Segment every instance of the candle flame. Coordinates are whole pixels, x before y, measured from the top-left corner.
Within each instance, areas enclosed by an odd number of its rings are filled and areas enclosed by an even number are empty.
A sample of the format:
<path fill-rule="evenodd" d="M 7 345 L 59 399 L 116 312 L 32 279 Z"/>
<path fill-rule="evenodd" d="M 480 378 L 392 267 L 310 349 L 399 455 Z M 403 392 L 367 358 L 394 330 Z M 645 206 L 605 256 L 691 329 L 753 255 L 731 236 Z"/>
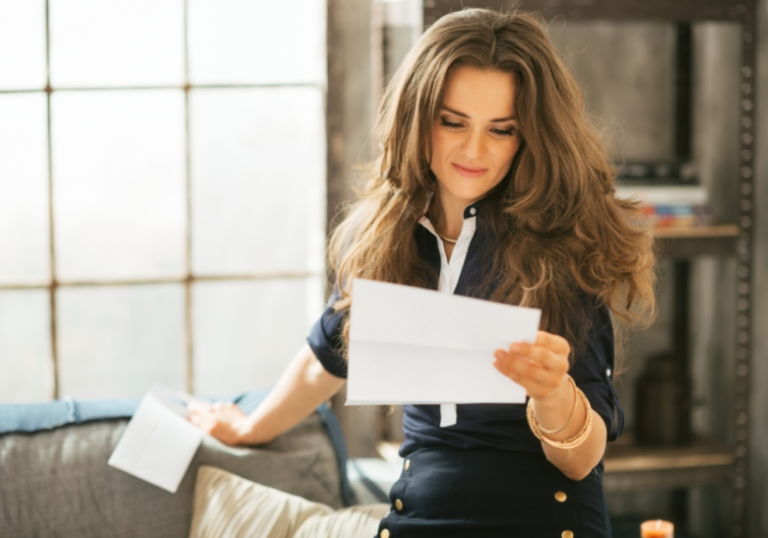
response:
<path fill-rule="evenodd" d="M 658 530 L 661 528 L 662 520 L 660 520 L 660 519 L 656 521 L 655 529 Z"/>

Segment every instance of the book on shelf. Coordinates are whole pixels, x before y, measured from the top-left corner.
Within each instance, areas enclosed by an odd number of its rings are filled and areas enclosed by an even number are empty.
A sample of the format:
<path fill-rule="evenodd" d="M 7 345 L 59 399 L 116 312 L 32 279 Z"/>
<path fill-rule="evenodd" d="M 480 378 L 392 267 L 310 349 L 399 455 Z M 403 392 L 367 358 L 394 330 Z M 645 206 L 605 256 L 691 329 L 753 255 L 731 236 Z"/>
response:
<path fill-rule="evenodd" d="M 684 227 L 705 226 L 713 224 L 714 218 L 712 209 L 708 202 L 708 191 L 699 182 L 695 167 L 688 163 L 674 161 L 672 162 L 641 163 L 628 163 L 617 167 L 616 198 L 635 200 L 639 202 L 644 215 L 651 220 L 653 227 Z"/>

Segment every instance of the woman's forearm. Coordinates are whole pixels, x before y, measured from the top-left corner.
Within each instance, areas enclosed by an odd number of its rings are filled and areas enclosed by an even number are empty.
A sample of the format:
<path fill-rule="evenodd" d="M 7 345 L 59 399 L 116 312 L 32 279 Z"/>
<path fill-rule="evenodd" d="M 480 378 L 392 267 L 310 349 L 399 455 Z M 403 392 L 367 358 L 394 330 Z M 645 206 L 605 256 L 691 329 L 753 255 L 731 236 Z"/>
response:
<path fill-rule="evenodd" d="M 249 431 L 244 432 L 242 444 L 261 444 L 269 442 L 296 425 L 314 411 L 318 405 L 331 398 L 344 384 L 345 380 L 329 374 L 317 359 L 309 346 L 305 344 L 283 374 L 275 387 L 260 405 L 250 415 L 247 422 Z"/>
<path fill-rule="evenodd" d="M 571 449 L 561 449 L 542 442 L 542 446 L 547 459 L 557 467 L 569 478 L 573 480 L 582 480 L 600 462 L 605 450 L 607 433 L 605 425 L 601 417 L 594 410 L 589 410 L 592 415 L 592 427 L 591 432 L 585 441 L 580 445 Z M 575 398 L 576 406 L 574 410 L 574 390 L 571 382 L 564 382 L 560 388 L 549 397 L 542 400 L 533 400 L 534 413 L 541 426 L 548 429 L 555 429 L 566 423 L 573 412 L 573 416 L 567 426 L 561 431 L 555 434 L 543 434 L 550 439 L 557 441 L 563 441 L 576 435 L 583 427 L 587 418 L 586 410 L 580 398 Z"/>

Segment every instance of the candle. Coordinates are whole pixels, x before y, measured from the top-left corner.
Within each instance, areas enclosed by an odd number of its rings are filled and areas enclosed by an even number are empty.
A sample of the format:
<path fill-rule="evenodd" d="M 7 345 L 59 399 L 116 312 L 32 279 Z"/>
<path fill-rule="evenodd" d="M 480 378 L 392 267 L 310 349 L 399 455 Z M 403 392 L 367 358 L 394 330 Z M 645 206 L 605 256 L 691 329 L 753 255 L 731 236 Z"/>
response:
<path fill-rule="evenodd" d="M 646 521 L 641 524 L 641 538 L 674 538 L 674 526 L 671 522 L 659 520 L 652 521 Z"/>

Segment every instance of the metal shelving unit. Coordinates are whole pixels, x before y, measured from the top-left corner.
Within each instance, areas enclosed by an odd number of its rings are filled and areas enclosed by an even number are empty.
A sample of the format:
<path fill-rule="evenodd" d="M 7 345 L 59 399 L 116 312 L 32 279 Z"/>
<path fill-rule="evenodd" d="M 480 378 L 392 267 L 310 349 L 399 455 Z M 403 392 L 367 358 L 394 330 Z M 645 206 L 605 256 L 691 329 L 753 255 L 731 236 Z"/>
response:
<path fill-rule="evenodd" d="M 739 226 L 731 224 L 723 224 L 719 225 L 688 228 L 660 228 L 655 231 L 657 246 L 657 252 L 664 257 L 677 260 L 688 260 L 696 256 L 733 255 L 737 254 L 737 241 L 739 237 Z"/>
<path fill-rule="evenodd" d="M 651 448 L 633 445 L 633 436 L 630 432 L 608 446 L 605 458 L 604 488 L 606 492 L 623 491 L 634 491 L 640 489 L 673 489 L 717 485 L 727 485 L 731 479 L 735 457 L 733 451 L 718 441 L 706 438 L 695 438 L 692 444 L 686 446 Z"/>
<path fill-rule="evenodd" d="M 706 485 L 731 484 L 733 488 L 730 536 L 741 537 L 747 533 L 746 495 L 748 475 L 749 409 L 750 390 L 748 380 L 752 357 L 752 295 L 754 203 L 753 194 L 755 123 L 756 25 L 756 0 L 522 0 L 512 7 L 527 11 L 541 11 L 547 19 L 562 15 L 570 20 L 636 21 L 641 20 L 675 22 L 678 26 L 678 73 L 681 62 L 690 61 L 690 24 L 699 21 L 733 22 L 741 26 L 742 48 L 740 76 L 740 158 L 739 175 L 732 186 L 739 194 L 739 215 L 736 223 L 687 230 L 671 229 L 658 230 L 656 235 L 659 255 L 675 260 L 675 333 L 685 335 L 687 330 L 687 283 L 691 258 L 699 256 L 737 256 L 737 280 L 734 294 L 737 310 L 737 330 L 733 419 L 735 446 L 728 447 L 709 439 L 697 439 L 688 446 L 653 449 L 634 445 L 629 435 L 609 447 L 605 460 L 604 484 L 607 491 L 623 491 L 645 489 L 675 489 Z M 479 7 L 495 9 L 510 8 L 509 2 L 502 0 L 424 0 L 424 23 L 427 27 L 447 13 L 469 7 Z M 690 76 L 677 79 L 677 123 L 684 126 L 676 136 L 677 154 L 684 157 L 690 154 Z M 682 357 L 688 357 L 688 344 L 684 336 L 675 338 L 675 347 Z"/>

